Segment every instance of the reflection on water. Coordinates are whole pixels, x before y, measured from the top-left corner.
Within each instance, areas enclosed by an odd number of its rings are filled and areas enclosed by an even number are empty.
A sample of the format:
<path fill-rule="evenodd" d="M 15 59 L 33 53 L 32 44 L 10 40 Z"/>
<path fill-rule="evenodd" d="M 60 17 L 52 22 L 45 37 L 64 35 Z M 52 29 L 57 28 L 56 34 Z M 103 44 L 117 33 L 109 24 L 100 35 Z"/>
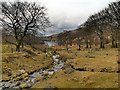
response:
<path fill-rule="evenodd" d="M 51 41 L 44 41 L 45 45 L 51 46 L 55 46 L 58 45 L 57 42 Z"/>

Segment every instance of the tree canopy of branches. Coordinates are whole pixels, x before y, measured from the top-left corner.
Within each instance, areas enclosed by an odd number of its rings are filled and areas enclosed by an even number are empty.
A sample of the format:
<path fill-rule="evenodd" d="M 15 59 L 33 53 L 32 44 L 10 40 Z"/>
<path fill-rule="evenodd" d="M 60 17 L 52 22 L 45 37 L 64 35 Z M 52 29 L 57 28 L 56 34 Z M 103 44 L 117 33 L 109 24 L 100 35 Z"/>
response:
<path fill-rule="evenodd" d="M 109 7 L 104 9 L 101 11 L 95 14 L 90 16 L 86 22 L 85 22 L 83 27 L 82 28 L 82 29 L 86 29 L 82 31 L 84 32 L 82 33 L 86 32 L 86 34 L 90 34 L 90 32 L 95 33 L 97 33 L 95 34 L 99 37 L 100 41 L 100 48 L 104 48 L 104 42 L 105 44 L 104 40 L 106 36 L 105 37 L 105 33 L 109 32 L 110 34 L 111 32 L 112 42 L 112 47 L 117 48 L 118 46 L 118 38 L 120 30 L 120 1 L 116 1 L 118 2 L 114 2 L 110 4 L 109 3 Z M 86 41 L 87 39 L 89 37 L 86 37 Z M 86 30 L 87 28 L 90 30 Z"/>
<path fill-rule="evenodd" d="M 33 34 L 33 35 L 37 34 L 38 30 L 43 30 L 43 31 L 50 26 L 49 18 L 48 17 L 46 11 L 47 9 L 43 6 L 38 5 L 35 3 L 21 2 L 17 2 L 11 3 L 3 2 L 1 3 L 0 4 L 1 17 L 0 19 L 2 28 L 6 31 L 8 35 L 12 35 L 15 38 L 16 42 L 12 42 L 8 41 L 6 42 L 16 45 L 16 51 L 19 51 L 20 47 L 23 42 L 24 38 L 29 34 Z"/>

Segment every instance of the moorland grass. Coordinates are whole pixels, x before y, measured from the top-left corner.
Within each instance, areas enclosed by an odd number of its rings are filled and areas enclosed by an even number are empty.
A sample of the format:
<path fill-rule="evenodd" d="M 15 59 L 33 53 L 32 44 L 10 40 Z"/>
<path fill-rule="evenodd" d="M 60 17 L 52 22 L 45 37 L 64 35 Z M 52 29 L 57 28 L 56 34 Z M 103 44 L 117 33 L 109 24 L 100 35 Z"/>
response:
<path fill-rule="evenodd" d="M 69 51 L 66 51 L 65 47 L 63 46 L 55 46 L 51 48 L 57 49 L 57 52 L 62 56 L 60 57 L 64 57 L 64 59 L 66 59 L 65 65 L 72 61 L 74 63 L 71 63 L 72 67 L 72 68 L 76 69 L 75 72 L 74 72 L 70 74 L 65 74 L 64 71 L 66 69 L 62 69 L 56 72 L 53 76 L 53 77 L 47 80 L 44 80 L 39 82 L 35 84 L 32 88 L 43 88 L 49 85 L 52 85 L 58 88 L 118 88 L 118 72 L 117 74 L 118 68 L 118 62 L 117 64 L 118 58 L 118 49 L 116 49 L 108 47 L 104 49 L 100 49 L 97 47 L 92 48 L 90 49 L 86 49 L 85 47 L 80 50 L 82 51 L 77 51 L 78 46 L 74 45 L 75 46 L 69 46 Z M 81 67 L 82 68 L 86 69 L 86 71 L 80 71 Z M 96 48 L 98 49 L 95 49 Z"/>

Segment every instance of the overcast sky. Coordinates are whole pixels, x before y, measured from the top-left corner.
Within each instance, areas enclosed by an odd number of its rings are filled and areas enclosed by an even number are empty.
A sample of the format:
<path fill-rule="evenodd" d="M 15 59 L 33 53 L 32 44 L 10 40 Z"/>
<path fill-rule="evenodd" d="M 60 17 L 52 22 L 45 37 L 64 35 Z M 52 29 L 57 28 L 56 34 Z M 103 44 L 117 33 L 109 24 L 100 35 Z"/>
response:
<path fill-rule="evenodd" d="M 48 11 L 47 11 L 50 18 L 51 23 L 54 25 L 52 28 L 47 30 L 46 35 L 50 35 L 54 33 L 58 33 L 63 31 L 64 30 L 72 30 L 78 27 L 78 25 L 79 25 L 85 22 L 89 16 L 103 9 L 108 6 L 108 4 L 114 1 L 117 1 L 115 0 L 27 0 L 27 1 L 40 3 L 45 6 L 47 7 Z M 17 1 L 15 0 L 5 0 L 8 1 Z M 24 0 L 18 0 L 21 1 L 26 1 Z M 1 1 L 6 1 L 4 0 L 0 0 Z"/>

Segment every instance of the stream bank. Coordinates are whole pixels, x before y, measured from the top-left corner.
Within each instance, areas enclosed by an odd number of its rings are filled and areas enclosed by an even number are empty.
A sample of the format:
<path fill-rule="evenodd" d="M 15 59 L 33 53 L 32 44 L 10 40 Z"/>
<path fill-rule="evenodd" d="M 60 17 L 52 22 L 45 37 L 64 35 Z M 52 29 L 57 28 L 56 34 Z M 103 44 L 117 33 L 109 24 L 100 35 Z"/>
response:
<path fill-rule="evenodd" d="M 53 74 L 64 66 L 64 61 L 57 59 L 60 58 L 60 55 L 56 54 L 51 57 L 53 57 L 53 62 L 54 60 L 52 67 L 46 69 L 42 69 L 38 71 L 33 72 L 33 73 L 28 75 L 26 72 L 24 75 L 25 78 L 24 79 L 20 77 L 16 77 L 14 78 L 10 81 L 6 81 L 0 82 L 0 87 L 2 87 L 2 89 L 15 88 L 29 88 L 33 86 L 35 84 L 43 79 L 47 79 L 52 77 Z M 46 54 L 51 54 L 52 55 L 52 53 L 50 52 L 46 52 Z"/>

